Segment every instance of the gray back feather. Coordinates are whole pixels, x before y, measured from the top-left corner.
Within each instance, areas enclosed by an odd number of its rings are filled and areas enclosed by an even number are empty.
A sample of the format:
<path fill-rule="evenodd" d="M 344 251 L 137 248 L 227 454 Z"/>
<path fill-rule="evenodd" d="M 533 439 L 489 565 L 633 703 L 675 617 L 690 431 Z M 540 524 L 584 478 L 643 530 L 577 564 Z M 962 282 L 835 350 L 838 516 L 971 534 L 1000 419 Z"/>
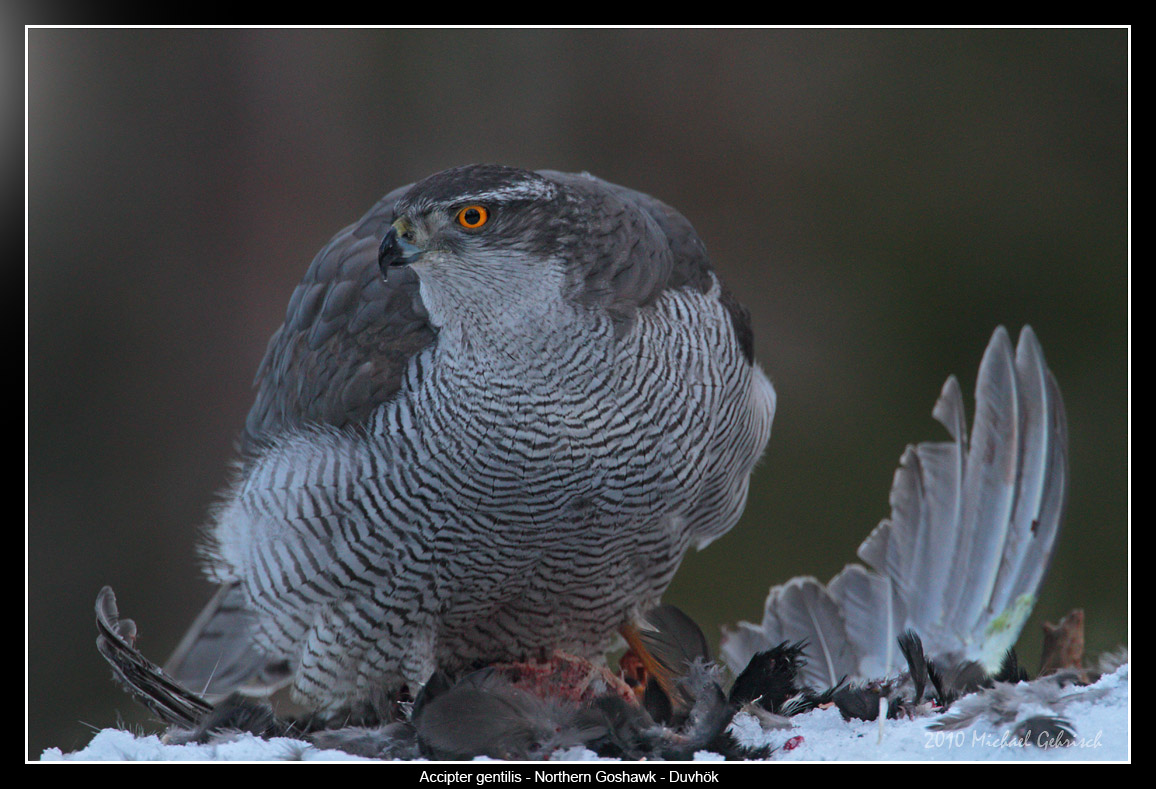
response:
<path fill-rule="evenodd" d="M 586 173 L 575 175 L 542 170 L 542 175 L 566 187 L 583 208 L 577 213 L 573 233 L 582 234 L 582 243 L 570 247 L 580 251 L 579 259 L 574 261 L 573 285 L 580 301 L 605 308 L 624 326 L 628 326 L 638 308 L 651 304 L 666 290 L 687 287 L 705 294 L 715 283 L 712 266 L 703 243 L 689 221 L 673 208 L 649 195 L 604 181 Z M 730 315 L 747 362 L 753 361 L 753 346 L 749 312 L 722 286 L 721 300 Z"/>
<path fill-rule="evenodd" d="M 317 255 L 291 297 L 284 323 L 272 337 L 256 377 L 257 394 L 245 425 L 241 448 L 250 452 L 281 431 L 312 423 L 339 427 L 361 424 L 375 408 L 397 392 L 409 358 L 436 340 L 436 334 L 421 303 L 416 275 L 407 269 L 396 269 L 386 282 L 378 266 L 378 247 L 391 222 L 396 201 L 408 190 L 408 186 L 389 193 L 362 218 L 337 234 Z"/>

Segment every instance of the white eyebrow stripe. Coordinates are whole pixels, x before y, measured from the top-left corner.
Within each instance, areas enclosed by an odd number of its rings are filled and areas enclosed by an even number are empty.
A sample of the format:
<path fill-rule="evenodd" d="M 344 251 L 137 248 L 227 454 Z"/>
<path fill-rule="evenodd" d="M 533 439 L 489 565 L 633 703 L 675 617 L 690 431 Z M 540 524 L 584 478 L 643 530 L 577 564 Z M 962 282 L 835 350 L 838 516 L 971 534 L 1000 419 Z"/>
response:
<path fill-rule="evenodd" d="M 499 201 L 513 199 L 552 199 L 556 193 L 556 189 L 553 183 L 538 181 L 530 181 L 511 186 L 472 194 L 465 198 L 469 201 L 483 202 L 488 201 Z"/>

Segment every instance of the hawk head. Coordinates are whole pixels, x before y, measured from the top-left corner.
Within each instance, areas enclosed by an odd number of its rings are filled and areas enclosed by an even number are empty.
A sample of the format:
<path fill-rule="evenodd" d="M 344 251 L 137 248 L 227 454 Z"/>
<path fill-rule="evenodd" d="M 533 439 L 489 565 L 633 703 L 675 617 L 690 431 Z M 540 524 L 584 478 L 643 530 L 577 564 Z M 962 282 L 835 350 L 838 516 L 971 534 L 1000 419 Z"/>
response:
<path fill-rule="evenodd" d="M 549 171 L 536 172 L 495 165 L 470 165 L 443 171 L 413 185 L 396 202 L 393 221 L 380 245 L 379 264 L 387 280 L 391 267 L 412 266 L 421 283 L 421 295 L 434 325 L 444 325 L 447 321 L 542 315 L 562 303 L 607 311 L 616 320 L 630 321 L 636 309 L 655 300 L 665 289 L 689 285 L 705 292 L 713 281 L 703 245 L 688 222 L 677 211 L 647 195 L 606 182 L 587 174 L 571 174 Z"/>
<path fill-rule="evenodd" d="M 458 317 L 478 316 L 515 311 L 561 298 L 567 271 L 575 215 L 561 185 L 535 172 L 494 165 L 472 165 L 443 171 L 413 185 L 396 203 L 393 221 L 380 246 L 379 265 L 387 280 L 392 267 L 411 266 L 420 280 L 422 297 L 436 325 Z"/>

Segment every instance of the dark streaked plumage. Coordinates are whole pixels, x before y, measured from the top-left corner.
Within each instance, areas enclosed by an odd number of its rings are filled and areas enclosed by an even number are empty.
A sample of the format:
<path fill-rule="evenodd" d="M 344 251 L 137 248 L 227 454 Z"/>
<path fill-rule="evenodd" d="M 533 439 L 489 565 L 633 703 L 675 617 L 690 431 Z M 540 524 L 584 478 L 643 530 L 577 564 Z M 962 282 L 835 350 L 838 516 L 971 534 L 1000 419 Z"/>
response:
<path fill-rule="evenodd" d="M 391 193 L 321 250 L 298 289 L 259 369 L 257 397 L 245 428 L 241 472 L 215 516 L 206 553 L 220 592 L 169 661 L 168 669 L 189 687 L 217 696 L 233 689 L 264 693 L 286 682 L 303 705 L 338 719 L 368 715 L 381 692 L 418 691 L 433 673 L 557 650 L 597 659 L 617 637 L 616 631 L 656 604 L 690 545 L 702 547 L 732 527 L 744 507 L 749 473 L 768 439 L 775 393 L 752 359 L 748 315 L 714 275 L 702 243 L 682 215 L 649 196 L 584 175 L 484 166 L 457 167 Z M 458 213 L 472 205 L 479 226 L 463 225 Z"/>

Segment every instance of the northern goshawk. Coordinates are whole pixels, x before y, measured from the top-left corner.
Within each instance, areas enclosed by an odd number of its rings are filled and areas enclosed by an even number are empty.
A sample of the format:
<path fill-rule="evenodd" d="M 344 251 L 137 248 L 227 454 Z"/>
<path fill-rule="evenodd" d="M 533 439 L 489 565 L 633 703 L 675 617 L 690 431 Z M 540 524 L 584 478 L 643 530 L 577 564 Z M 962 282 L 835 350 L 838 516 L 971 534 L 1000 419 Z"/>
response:
<path fill-rule="evenodd" d="M 775 407 L 775 391 L 754 360 L 748 314 L 714 274 L 703 245 L 685 217 L 652 197 L 589 176 L 476 164 L 448 170 L 388 194 L 359 221 L 337 234 L 311 263 L 259 368 L 257 396 L 244 429 L 238 475 L 213 517 L 206 554 L 219 592 L 179 646 L 167 668 L 189 688 L 210 693 L 291 683 L 295 699 L 326 716 L 353 715 L 383 693 L 414 692 L 439 668 L 449 671 L 556 650 L 596 660 L 665 591 L 689 546 L 703 547 L 735 525 L 745 505 L 749 474 L 767 443 Z"/>

